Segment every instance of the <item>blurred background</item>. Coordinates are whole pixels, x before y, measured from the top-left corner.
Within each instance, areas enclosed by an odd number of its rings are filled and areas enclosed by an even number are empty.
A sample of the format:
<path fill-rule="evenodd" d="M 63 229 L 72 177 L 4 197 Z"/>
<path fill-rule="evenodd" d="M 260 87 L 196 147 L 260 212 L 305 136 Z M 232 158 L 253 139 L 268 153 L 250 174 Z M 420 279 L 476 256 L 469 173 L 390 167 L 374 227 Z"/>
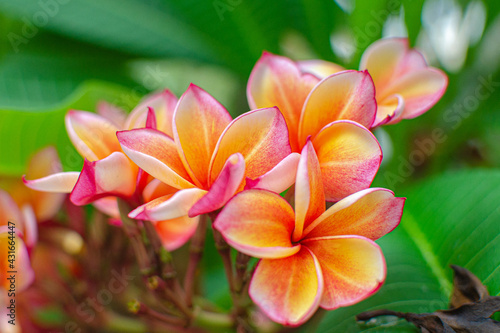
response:
<path fill-rule="evenodd" d="M 426 311 L 447 307 L 447 285 L 439 282 L 434 267 L 421 269 L 408 263 L 408 258 L 419 258 L 420 262 L 432 262 L 421 249 L 427 245 L 436 250 L 437 261 L 444 267 L 451 262 L 488 267 L 478 274 L 481 279 L 493 284 L 489 292 L 500 292 L 499 260 L 482 264 L 472 248 L 464 260 L 459 252 L 447 255 L 447 248 L 458 250 L 469 234 L 476 245 L 484 236 L 464 227 L 473 219 L 490 222 L 480 231 L 492 235 L 480 245 L 488 250 L 480 258 L 500 258 L 499 193 L 487 196 L 500 186 L 500 178 L 497 172 L 500 161 L 500 2 L 496 0 L 286 0 L 281 1 L 255 0 L 0 0 L 0 176 L 19 176 L 24 173 L 29 155 L 47 145 L 56 145 L 66 170 L 80 170 L 83 162 L 70 143 L 64 127 L 64 115 L 70 109 L 93 111 L 98 101 L 105 100 L 129 111 L 142 96 L 156 90 L 169 88 L 179 97 L 191 81 L 211 93 L 235 116 L 248 110 L 245 88 L 251 69 L 264 50 L 288 56 L 296 60 L 320 58 L 338 63 L 348 68 L 357 69 L 362 52 L 374 41 L 382 37 L 408 36 L 412 46 L 419 48 L 431 65 L 443 69 L 449 77 L 449 86 L 441 101 L 421 117 L 375 130 L 384 150 L 384 161 L 373 185 L 393 189 L 398 196 L 408 196 L 407 227 L 382 245 L 389 264 L 388 282 L 379 295 L 360 306 L 346 312 L 336 311 L 320 326 L 320 331 L 331 331 L 333 325 L 343 332 L 357 332 L 352 315 L 373 306 L 383 306 L 412 311 Z M 406 247 L 403 256 L 392 255 L 411 242 L 408 235 L 433 234 L 432 221 L 444 222 L 439 235 L 453 232 L 456 220 L 471 213 L 470 219 L 459 222 L 463 228 L 455 235 L 459 240 L 442 247 L 438 235 L 424 244 L 417 239 L 415 248 Z M 206 262 L 207 270 L 206 284 L 208 297 L 221 306 L 229 307 L 227 290 L 220 292 L 223 274 L 219 263 Z M 451 179 L 434 178 L 453 171 L 481 169 L 481 173 L 465 174 Z M 399 261 L 407 263 L 398 272 L 390 271 Z M 415 285 L 402 285 L 401 280 L 415 278 Z M 452 216 L 447 213 L 459 206 L 465 210 Z M 463 193 L 473 193 L 475 200 L 464 198 Z M 428 223 L 416 230 L 414 221 Z M 449 201 L 443 204 L 433 202 L 435 198 Z"/>
<path fill-rule="evenodd" d="M 429 63 L 445 70 L 449 76 L 449 87 L 443 99 L 429 112 L 418 119 L 387 127 L 377 133 L 385 148 L 384 168 L 394 170 L 406 163 L 417 139 L 432 135 L 432 129 L 441 128 L 447 138 L 410 164 L 411 174 L 402 181 L 393 181 L 392 188 L 405 185 L 427 174 L 449 169 L 476 166 L 492 167 L 500 162 L 500 123 L 498 94 L 500 61 L 500 3 L 495 0 L 460 1 L 456 0 L 332 0 L 316 1 L 213 0 L 205 1 L 131 0 L 0 0 L 0 174 L 22 175 L 28 157 L 33 151 L 48 144 L 57 144 L 66 169 L 79 170 L 81 163 L 68 141 L 62 120 L 65 112 L 72 108 L 93 111 L 97 101 L 103 98 L 129 111 L 142 95 L 167 87 L 179 96 L 191 82 L 201 86 L 223 103 L 234 116 L 248 110 L 245 92 L 246 81 L 253 66 L 264 50 L 289 56 L 296 60 L 318 58 L 332 61 L 357 70 L 362 52 L 376 39 L 391 36 L 409 36 L 410 42 L 424 53 Z M 382 186 L 392 176 L 380 171 L 378 181 Z"/>

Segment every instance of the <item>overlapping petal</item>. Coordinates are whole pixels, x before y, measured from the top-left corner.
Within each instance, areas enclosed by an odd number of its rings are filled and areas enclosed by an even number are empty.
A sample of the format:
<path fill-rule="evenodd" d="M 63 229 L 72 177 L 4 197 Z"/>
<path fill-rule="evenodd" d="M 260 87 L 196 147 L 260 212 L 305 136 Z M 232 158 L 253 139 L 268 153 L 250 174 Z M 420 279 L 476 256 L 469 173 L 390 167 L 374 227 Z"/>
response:
<path fill-rule="evenodd" d="M 202 214 L 214 211 L 222 207 L 241 187 L 245 173 L 245 162 L 243 156 L 239 153 L 235 153 L 228 158 L 223 168 L 215 181 L 211 186 L 207 194 L 197 201 L 189 211 L 189 216 L 192 217 Z"/>
<path fill-rule="evenodd" d="M 72 110 L 67 113 L 65 118 L 66 128 L 69 137 L 77 151 L 85 158 L 90 161 L 94 161 L 105 158 L 113 152 L 120 151 L 120 146 L 116 139 L 116 133 L 118 129 L 115 125 L 106 119 L 94 113 L 82 111 L 76 111 Z"/>
<path fill-rule="evenodd" d="M 197 188 L 178 190 L 175 194 L 170 194 L 156 198 L 138 207 L 131 212 L 128 217 L 132 218 L 144 220 L 157 221 L 168 220 L 177 218 L 188 215 L 188 213 L 192 206 L 205 195 L 207 191 Z"/>
<path fill-rule="evenodd" d="M 293 256 L 281 259 L 264 259 L 260 261 L 256 269 L 249 288 L 249 294 L 253 301 L 274 321 L 284 325 L 297 326 L 308 320 L 318 308 L 323 292 L 324 287 L 323 278 L 320 265 L 315 256 L 307 248 L 303 247 L 300 251 Z"/>
<path fill-rule="evenodd" d="M 273 168 L 270 171 L 255 179 L 246 178 L 246 182 L 245 189 L 265 189 L 273 192 L 280 193 L 286 190 L 294 183 L 298 165 L 300 158 L 300 154 L 296 153 L 292 153 L 286 157 Z"/>
<path fill-rule="evenodd" d="M 304 240 L 301 244 L 309 249 L 316 257 L 321 266 L 324 282 L 324 290 L 321 301 L 321 307 L 330 310 L 343 306 L 348 306 L 356 303 L 375 293 L 382 285 L 386 275 L 386 269 L 385 260 L 380 247 L 371 240 L 363 237 L 355 236 L 337 236 L 333 237 L 323 237 Z"/>
<path fill-rule="evenodd" d="M 274 193 L 263 190 L 248 190 L 240 193 L 230 200 L 214 222 L 214 228 L 218 230 L 229 244 L 239 251 L 252 256 L 262 258 L 278 258 L 287 257 L 296 253 L 300 250 L 300 245 L 293 245 L 291 242 L 291 237 L 294 227 L 294 212 L 290 205 L 282 198 Z"/>
<path fill-rule="evenodd" d="M 292 239 L 296 242 L 302 238 L 303 230 L 312 222 L 325 211 L 325 198 L 319 161 L 314 150 L 312 143 L 308 140 L 302 151 L 300 160 L 298 164 L 295 187 L 295 227 Z"/>
<path fill-rule="evenodd" d="M 378 142 L 371 132 L 362 126 L 354 122 L 345 120 L 331 123 L 320 131 L 312 141 L 315 148 L 320 163 L 325 194 L 326 199 L 330 201 L 337 201 L 351 194 L 369 187 L 379 168 L 382 158 L 382 152 Z"/>
<path fill-rule="evenodd" d="M 332 62 L 327 61 L 317 59 L 319 60 L 308 60 L 298 61 L 297 64 L 300 69 L 302 73 L 310 73 L 319 78 L 322 79 L 333 74 L 346 70 L 341 66 Z"/>
<path fill-rule="evenodd" d="M 116 134 L 124 152 L 130 159 L 142 169 L 152 176 L 171 186 L 181 189 L 194 187 L 186 170 L 178 154 L 176 146 L 173 140 L 165 134 L 159 131 L 151 129 L 135 129 L 128 131 L 121 131 Z"/>
<path fill-rule="evenodd" d="M 219 174 L 228 157 L 235 153 L 239 153 L 244 157 L 246 167 L 245 174 L 246 178 L 255 178 L 264 174 L 269 171 L 291 153 L 286 124 L 282 115 L 278 109 L 276 107 L 250 111 L 240 116 L 231 122 L 222 134 L 215 150 L 211 164 L 210 173 L 210 179 L 212 183 Z M 240 189 L 243 189 L 243 183 Z"/>
<path fill-rule="evenodd" d="M 297 131 L 302 107 L 309 93 L 312 89 L 319 81 L 315 76 L 307 73 L 303 74 L 295 63 L 286 57 L 278 56 L 265 52 L 264 53 L 254 67 L 250 76 L 247 87 L 247 96 L 249 103 L 251 109 L 277 106 L 284 116 L 288 127 L 290 140 L 293 151 L 300 151 L 297 140 Z"/>
<path fill-rule="evenodd" d="M 71 201 L 77 205 L 83 205 L 88 204 L 95 200 L 108 196 L 130 197 L 134 193 L 137 177 L 138 170 L 122 152 L 115 152 L 107 157 L 97 161 L 91 162 L 85 159 L 84 165 L 77 182 L 70 196 Z"/>
<path fill-rule="evenodd" d="M 327 210 L 306 229 L 304 233 L 306 238 L 343 235 L 359 235 L 370 239 L 375 240 L 388 233 L 394 229 L 399 224 L 402 214 L 405 198 L 397 198 L 392 191 L 380 188 L 371 188 L 356 193 L 345 198 L 334 205 Z"/>
<path fill-rule="evenodd" d="M 398 70 L 398 66 L 404 59 L 408 49 L 408 42 L 406 38 L 390 38 L 377 41 L 368 47 L 363 54 L 360 63 L 360 69 L 363 70 L 367 69 L 369 72 L 373 80 L 377 85 L 377 91 L 380 84 L 383 87 L 391 81 L 396 74 L 401 74 Z M 413 65 L 417 68 L 421 68 L 423 59 L 419 59 L 416 57 L 412 57 Z M 412 68 L 411 64 L 407 64 L 403 68 Z"/>
<path fill-rule="evenodd" d="M 336 120 L 340 120 L 345 119 L 355 121 L 366 127 L 370 127 L 375 119 L 377 107 L 373 82 L 368 72 L 348 71 L 345 71 L 332 75 L 324 79 L 316 85 L 307 98 L 301 115 L 299 127 L 299 144 L 304 145 L 309 136 L 314 137 L 323 127 Z"/>
<path fill-rule="evenodd" d="M 192 84 L 181 97 L 174 113 L 174 122 L 173 126 L 174 138 L 181 159 L 187 171 L 198 187 L 207 187 L 209 182 L 208 177 L 208 172 L 213 153 L 220 136 L 232 119 L 224 107 L 210 95 L 202 89 Z M 228 154 L 223 163 L 229 157 Z M 216 171 L 221 171 L 221 167 Z"/>

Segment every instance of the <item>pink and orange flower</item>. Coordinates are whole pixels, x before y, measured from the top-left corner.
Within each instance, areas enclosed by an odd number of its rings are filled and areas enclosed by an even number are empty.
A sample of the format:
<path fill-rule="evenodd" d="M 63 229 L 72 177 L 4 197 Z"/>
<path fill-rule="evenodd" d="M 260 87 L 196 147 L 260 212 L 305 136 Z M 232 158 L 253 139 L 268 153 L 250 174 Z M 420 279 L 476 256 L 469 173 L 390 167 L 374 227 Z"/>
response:
<path fill-rule="evenodd" d="M 205 91 L 195 85 L 191 85 L 181 97 L 173 115 L 173 138 L 159 131 L 151 129 L 140 129 L 118 132 L 118 137 L 123 150 L 131 160 L 152 176 L 178 191 L 172 195 L 163 196 L 151 201 L 131 212 L 130 217 L 155 221 L 173 218 L 184 215 L 195 216 L 219 209 L 236 193 L 245 188 L 245 178 L 256 178 L 276 167 L 286 157 L 291 153 L 285 120 L 278 109 L 274 107 L 250 111 L 233 120 L 224 107 Z M 275 173 L 273 177 L 283 177 Z"/>
<path fill-rule="evenodd" d="M 346 197 L 325 211 L 325 200 L 322 184 L 320 163 L 311 142 L 307 141 L 302 151 L 295 182 L 295 211 L 280 195 L 264 190 L 249 190 L 238 194 L 228 202 L 215 221 L 214 226 L 231 246 L 245 254 L 262 259 L 258 264 L 250 284 L 249 292 L 252 299 L 272 320 L 285 325 L 300 325 L 313 315 L 319 306 L 326 309 L 333 309 L 354 304 L 375 293 L 383 284 L 386 274 L 385 260 L 379 246 L 373 241 L 393 230 L 400 223 L 405 198 L 395 198 L 391 191 L 377 188 L 367 189 Z"/>
<path fill-rule="evenodd" d="M 119 220 L 120 215 L 116 199 L 121 198 L 135 207 L 145 201 L 152 200 L 151 195 L 145 195 L 144 190 L 152 178 L 129 159 L 123 152 L 116 136 L 117 131 L 146 127 L 151 128 L 165 135 L 172 135 L 172 115 L 178 99 L 167 90 L 147 97 L 128 115 L 121 110 L 107 103 L 99 103 L 97 110 L 97 114 L 83 111 L 69 111 L 65 119 L 67 132 L 76 149 L 84 159 L 84 164 L 81 172 L 60 172 L 32 180 L 25 180 L 25 184 L 30 188 L 41 191 L 69 193 L 71 201 L 78 206 L 92 203 L 100 210 L 114 218 L 114 222 Z M 159 220 L 155 225 L 165 247 L 170 250 L 176 249 L 187 241 L 196 230 L 198 219 L 192 219 L 185 214 L 174 218 Z M 168 189 L 164 194 L 173 194 L 172 190 Z"/>
<path fill-rule="evenodd" d="M 376 41 L 366 49 L 362 56 L 360 64 L 360 70 L 367 70 L 371 76 L 375 85 L 377 105 L 377 112 L 375 120 L 370 127 L 375 127 L 388 124 L 395 124 L 404 119 L 411 119 L 419 116 L 426 112 L 440 100 L 446 90 L 448 83 L 447 75 L 443 71 L 427 65 L 424 57 L 417 49 L 410 49 L 408 38 L 388 38 Z M 310 73 L 322 79 L 344 70 L 340 66 L 333 63 L 321 60 L 310 60 L 296 63 L 303 73 Z"/>
<path fill-rule="evenodd" d="M 367 71 L 340 71 L 321 80 L 312 74 L 302 71 L 303 67 L 315 72 L 327 69 L 332 70 L 339 67 L 322 64 L 306 63 L 298 64 L 285 57 L 264 53 L 253 69 L 247 88 L 247 95 L 251 108 L 277 106 L 283 114 L 287 123 L 291 145 L 294 152 L 300 152 L 309 137 L 318 155 L 327 201 L 338 201 L 348 195 L 369 187 L 380 165 L 382 152 L 377 140 L 369 130 L 375 120 L 377 107 L 373 82 Z M 258 188 L 281 192 L 293 183 L 283 183 L 281 187 L 269 183 L 264 176 L 253 180 L 247 188 Z M 297 156 L 295 162 L 299 161 Z"/>

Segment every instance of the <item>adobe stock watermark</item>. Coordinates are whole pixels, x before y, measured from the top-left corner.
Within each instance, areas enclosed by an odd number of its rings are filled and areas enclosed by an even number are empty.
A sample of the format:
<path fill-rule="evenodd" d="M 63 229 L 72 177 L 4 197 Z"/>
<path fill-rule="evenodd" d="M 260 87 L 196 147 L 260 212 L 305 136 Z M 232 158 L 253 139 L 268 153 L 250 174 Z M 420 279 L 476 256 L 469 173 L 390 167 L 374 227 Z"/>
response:
<path fill-rule="evenodd" d="M 341 41 L 338 42 L 338 47 L 342 49 L 350 49 L 354 47 L 353 51 L 363 51 L 370 45 L 372 41 L 380 36 L 388 17 L 400 8 L 400 0 L 389 0 L 386 4 L 385 8 L 377 10 L 372 9 L 370 12 L 371 19 L 364 24 L 362 28 L 357 26 L 353 27 L 353 36 L 354 40 L 353 45 L 348 45 Z"/>
<path fill-rule="evenodd" d="M 7 37 L 15 53 L 18 53 L 21 45 L 25 45 L 39 33 L 39 29 L 44 27 L 49 23 L 50 19 L 56 16 L 59 12 L 61 6 L 70 2 L 72 0 L 39 0 L 37 3 L 40 9 L 40 10 L 34 13 L 31 17 L 24 16 L 20 19 L 23 23 L 20 33 L 8 32 Z"/>
<path fill-rule="evenodd" d="M 121 274 L 115 270 L 111 271 L 112 278 L 109 281 L 107 285 L 96 293 L 95 297 L 88 297 L 76 307 L 76 312 L 83 322 L 89 324 L 96 318 L 97 314 L 103 312 L 106 306 L 111 303 L 116 295 L 123 293 L 131 281 L 135 280 L 135 276 L 128 275 L 123 268 Z M 86 331 L 80 327 L 76 321 L 68 321 L 64 327 L 64 332 L 59 333 L 82 333 Z"/>
<path fill-rule="evenodd" d="M 407 157 L 398 156 L 399 165 L 397 169 L 397 173 L 390 171 L 385 171 L 384 178 L 391 188 L 398 184 L 405 182 L 408 178 L 414 174 L 416 167 L 420 166 L 435 152 L 438 145 L 444 143 L 448 138 L 448 136 L 443 128 L 433 128 L 430 136 L 422 139 L 415 139 L 414 142 L 416 148 L 412 150 Z M 498 87 L 500 87 L 500 82 L 493 81 L 492 74 L 486 78 L 482 76 L 477 77 L 477 84 L 473 90 L 473 93 L 463 97 L 460 102 L 455 103 L 443 112 L 443 119 L 445 123 L 450 124 L 452 130 L 457 130 L 465 119 L 467 119 L 479 106 L 481 102 L 489 98 Z"/>
<path fill-rule="evenodd" d="M 224 16 L 226 12 L 233 12 L 236 7 L 237 6 L 241 4 L 243 0 L 214 0 L 212 3 L 213 6 L 218 15 L 220 20 L 224 21 L 225 17 Z"/>

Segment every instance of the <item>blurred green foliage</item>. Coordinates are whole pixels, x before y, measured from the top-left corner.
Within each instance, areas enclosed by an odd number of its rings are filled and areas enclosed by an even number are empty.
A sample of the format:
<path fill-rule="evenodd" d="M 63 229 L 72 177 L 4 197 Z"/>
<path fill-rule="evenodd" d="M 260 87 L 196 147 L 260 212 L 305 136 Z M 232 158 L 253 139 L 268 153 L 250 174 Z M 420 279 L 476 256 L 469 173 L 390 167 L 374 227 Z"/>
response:
<path fill-rule="evenodd" d="M 444 35 L 450 32 L 431 30 L 422 19 L 422 13 L 429 0 L 362 0 L 350 1 L 290 0 L 286 1 L 244 0 L 188 0 L 184 1 L 154 0 L 0 0 L 0 174 L 19 175 L 23 173 L 27 159 L 34 151 L 49 144 L 56 144 L 66 170 L 79 170 L 82 162 L 70 144 L 65 132 L 63 118 L 67 110 L 73 108 L 93 111 L 98 100 L 106 100 L 128 110 L 147 92 L 169 87 L 179 96 L 190 82 L 195 82 L 219 99 L 235 116 L 248 110 L 245 87 L 249 73 L 263 50 L 298 58 L 320 58 L 340 63 L 349 68 L 357 68 L 362 53 L 369 44 L 383 36 L 387 18 L 404 13 L 403 19 L 412 45 L 422 42 L 424 32 Z M 407 224 L 418 225 L 424 235 L 456 230 L 458 240 L 470 234 L 476 246 L 493 246 L 498 251 L 498 222 L 476 232 L 474 226 L 497 215 L 484 216 L 480 214 L 498 204 L 500 149 L 500 41 L 500 3 L 496 0 L 480 1 L 486 9 L 485 29 L 477 43 L 466 46 L 467 56 L 459 70 L 449 71 L 449 87 L 442 100 L 431 110 L 419 118 L 384 128 L 376 133 L 383 143 L 385 159 L 373 185 L 390 188 L 398 195 L 408 195 L 408 208 L 401 228 L 379 242 L 388 255 L 389 273 L 385 291 L 358 306 L 329 313 L 318 331 L 326 332 L 337 324 L 345 331 L 361 329 L 353 322 L 353 314 L 381 305 L 407 311 L 436 310 L 427 307 L 431 299 L 441 303 L 448 296 L 430 266 Z M 221 306 L 226 308 L 228 298 L 215 292 L 220 289 L 220 265 L 208 263 L 208 289 L 214 301 L 221 300 Z M 462 264 L 473 251 L 464 249 L 464 259 L 439 252 L 437 235 L 428 240 L 438 259 L 439 269 L 444 271 L 449 263 Z M 462 8 L 450 29 L 464 26 L 464 13 L 472 1 L 434 0 L 446 9 Z M 331 49 L 337 32 L 348 34 L 355 43 L 348 58 Z M 469 268 L 481 278 L 498 266 L 499 262 L 485 262 L 483 267 L 476 267 L 472 260 Z M 496 170 L 463 172 L 457 176 L 438 176 L 446 172 L 477 168 Z M 481 231 L 496 236 L 496 246 L 478 236 Z M 432 63 L 439 67 L 438 57 L 430 55 Z M 498 283 L 490 291 L 500 292 Z M 451 244 L 450 251 L 455 248 L 461 244 Z M 461 212 L 469 219 L 464 219 L 456 212 Z M 482 24 L 472 20 L 472 26 Z"/>

